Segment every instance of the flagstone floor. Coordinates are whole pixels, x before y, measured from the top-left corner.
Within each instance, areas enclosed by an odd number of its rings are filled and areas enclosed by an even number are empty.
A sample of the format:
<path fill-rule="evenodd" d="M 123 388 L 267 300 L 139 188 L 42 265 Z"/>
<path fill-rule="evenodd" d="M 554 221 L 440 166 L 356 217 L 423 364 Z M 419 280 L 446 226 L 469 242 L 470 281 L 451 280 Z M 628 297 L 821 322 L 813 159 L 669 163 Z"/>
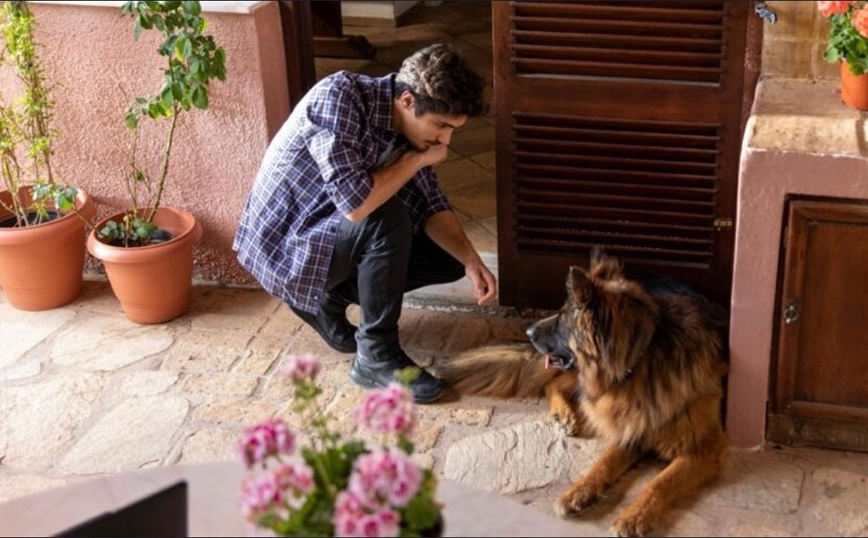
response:
<path fill-rule="evenodd" d="M 234 445 L 244 427 L 264 418 L 281 417 L 295 425 L 287 384 L 274 374 L 292 354 L 311 353 L 324 362 L 323 386 L 328 407 L 345 435 L 355 429 L 349 413 L 365 393 L 347 378 L 351 355 L 334 352 L 282 304 L 258 290 L 195 286 L 189 313 L 169 323 L 144 327 L 127 321 L 106 282 L 89 280 L 81 297 L 64 308 L 34 313 L 15 310 L 0 295 L 0 501 L 97 476 L 159 466 L 232 459 Z M 868 531 L 868 454 L 805 448 L 770 448 L 762 452 L 733 451 L 723 479 L 672 509 L 658 531 L 663 536 L 816 536 L 821 535 L 864 536 Z M 547 415 L 544 401 L 499 401 L 450 393 L 439 403 L 418 407 L 420 422 L 415 440 L 420 463 L 432 466 L 437 476 L 508 496 L 547 514 L 560 491 L 589 465 L 600 448 L 595 441 L 563 437 Z M 401 320 L 403 345 L 421 365 L 433 365 L 462 349 L 488 343 L 522 341 L 524 328 L 538 313 L 497 308 L 481 309 L 420 296 L 410 297 Z M 609 523 L 661 466 L 651 461 L 629 475 L 597 506 L 572 521 L 576 535 L 607 535 Z"/>

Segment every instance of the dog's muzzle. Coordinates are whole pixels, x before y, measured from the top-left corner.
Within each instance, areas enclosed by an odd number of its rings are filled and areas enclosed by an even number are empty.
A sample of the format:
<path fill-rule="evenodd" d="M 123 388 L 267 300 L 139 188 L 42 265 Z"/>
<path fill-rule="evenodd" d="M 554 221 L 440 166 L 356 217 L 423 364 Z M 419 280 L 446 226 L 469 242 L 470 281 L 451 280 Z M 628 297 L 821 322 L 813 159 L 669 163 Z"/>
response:
<path fill-rule="evenodd" d="M 556 315 L 536 322 L 528 328 L 526 333 L 530 341 L 536 350 L 545 355 L 546 367 L 553 366 L 565 370 L 571 370 L 576 368 L 576 361 L 573 353 L 567 344 L 567 338 L 561 326 L 560 316 Z"/>

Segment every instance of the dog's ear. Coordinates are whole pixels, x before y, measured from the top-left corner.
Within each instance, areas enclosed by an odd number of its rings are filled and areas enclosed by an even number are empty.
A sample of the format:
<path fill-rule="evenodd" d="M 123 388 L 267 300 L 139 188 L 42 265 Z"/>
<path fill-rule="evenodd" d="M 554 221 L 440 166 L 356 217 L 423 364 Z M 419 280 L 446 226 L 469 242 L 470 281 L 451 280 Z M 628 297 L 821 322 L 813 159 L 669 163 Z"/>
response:
<path fill-rule="evenodd" d="M 603 246 L 598 244 L 592 246 L 590 254 L 590 267 L 592 268 L 596 265 L 600 263 L 601 259 L 607 255 Z"/>
<path fill-rule="evenodd" d="M 589 272 L 592 278 L 602 280 L 614 280 L 623 276 L 623 268 L 621 262 L 612 256 L 608 256 L 601 245 L 596 245 L 592 248 L 590 260 L 590 268 Z"/>
<path fill-rule="evenodd" d="M 614 382 L 624 379 L 648 348 L 656 331 L 659 315 L 659 308 L 645 293 L 631 293 L 628 289 L 617 292 L 603 292 L 604 300 L 600 301 L 595 316 L 600 340 L 597 344 L 601 354 L 601 365 Z"/>
<path fill-rule="evenodd" d="M 586 270 L 577 266 L 571 266 L 569 270 L 566 287 L 569 300 L 579 304 L 584 304 L 589 302 L 593 294 L 594 286 L 590 280 Z"/>

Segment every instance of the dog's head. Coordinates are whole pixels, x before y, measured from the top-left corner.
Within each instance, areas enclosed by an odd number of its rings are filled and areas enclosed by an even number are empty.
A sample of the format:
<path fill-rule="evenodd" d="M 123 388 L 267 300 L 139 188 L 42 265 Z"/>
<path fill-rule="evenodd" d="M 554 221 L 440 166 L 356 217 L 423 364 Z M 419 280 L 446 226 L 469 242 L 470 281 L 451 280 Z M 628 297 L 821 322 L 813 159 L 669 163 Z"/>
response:
<path fill-rule="evenodd" d="M 528 328 L 527 334 L 534 347 L 545 356 L 548 364 L 567 370 L 576 368 L 585 369 L 603 376 L 613 383 L 628 377 L 632 368 L 649 344 L 656 328 L 658 313 L 655 303 L 638 283 L 625 277 L 620 262 L 604 253 L 602 249 L 596 248 L 592 251 L 590 267 L 586 269 L 574 266 L 570 268 L 566 284 L 567 299 L 557 314 L 539 321 Z"/>

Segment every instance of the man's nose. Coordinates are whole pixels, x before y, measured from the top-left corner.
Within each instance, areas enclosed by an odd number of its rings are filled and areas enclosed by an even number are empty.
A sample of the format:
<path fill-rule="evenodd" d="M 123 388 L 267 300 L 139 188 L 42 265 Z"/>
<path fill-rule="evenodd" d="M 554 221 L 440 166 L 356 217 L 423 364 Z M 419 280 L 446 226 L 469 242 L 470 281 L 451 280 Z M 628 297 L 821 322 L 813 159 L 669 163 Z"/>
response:
<path fill-rule="evenodd" d="M 449 145 L 451 140 L 452 132 L 451 130 L 450 130 L 443 133 L 442 133 L 437 137 L 437 141 L 442 144 Z"/>

